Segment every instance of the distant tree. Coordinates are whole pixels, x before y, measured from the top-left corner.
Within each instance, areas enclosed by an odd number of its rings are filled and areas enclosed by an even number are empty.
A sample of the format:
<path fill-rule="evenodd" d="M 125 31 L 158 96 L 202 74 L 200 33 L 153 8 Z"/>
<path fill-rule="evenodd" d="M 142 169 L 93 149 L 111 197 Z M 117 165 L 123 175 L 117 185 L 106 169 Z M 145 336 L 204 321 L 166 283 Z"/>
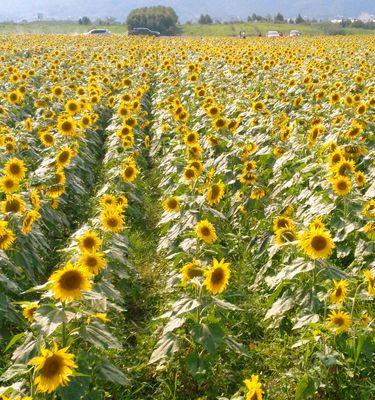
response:
<path fill-rule="evenodd" d="M 258 17 L 256 13 L 253 13 L 251 18 L 252 18 L 253 21 L 257 21 L 258 19 Z"/>
<path fill-rule="evenodd" d="M 78 23 L 81 25 L 87 25 L 91 24 L 91 20 L 86 16 L 83 17 L 78 20 Z"/>
<path fill-rule="evenodd" d="M 298 16 L 296 18 L 295 23 L 297 24 L 301 24 L 305 23 L 305 21 L 301 15 L 302 14 L 298 14 Z"/>
<path fill-rule="evenodd" d="M 38 13 L 37 16 L 38 21 L 42 21 L 44 18 L 44 17 L 43 13 Z"/>
<path fill-rule="evenodd" d="M 198 20 L 198 23 L 201 24 L 209 24 L 213 23 L 213 19 L 207 14 L 206 15 L 202 14 L 201 14 Z"/>
<path fill-rule="evenodd" d="M 134 9 L 130 12 L 126 20 L 129 29 L 133 29 L 137 27 L 145 27 L 159 32 L 166 35 L 173 34 L 177 32 L 177 26 L 178 18 L 173 8 L 169 7 L 159 6 L 155 6 L 151 7 L 146 7 Z"/>
<path fill-rule="evenodd" d="M 277 22 L 285 22 L 284 17 L 279 11 L 274 18 L 274 21 Z"/>

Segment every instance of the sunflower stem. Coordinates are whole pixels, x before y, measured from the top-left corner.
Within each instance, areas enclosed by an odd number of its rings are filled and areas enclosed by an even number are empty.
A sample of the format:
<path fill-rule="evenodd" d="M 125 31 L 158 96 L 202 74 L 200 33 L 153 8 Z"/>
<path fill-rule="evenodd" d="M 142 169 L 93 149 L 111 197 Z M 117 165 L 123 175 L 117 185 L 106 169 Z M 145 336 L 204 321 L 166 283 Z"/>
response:
<path fill-rule="evenodd" d="M 65 302 L 62 302 L 62 307 L 64 314 L 64 320 L 62 324 L 62 347 L 65 348 L 66 346 L 67 334 L 66 329 L 65 312 Z"/>

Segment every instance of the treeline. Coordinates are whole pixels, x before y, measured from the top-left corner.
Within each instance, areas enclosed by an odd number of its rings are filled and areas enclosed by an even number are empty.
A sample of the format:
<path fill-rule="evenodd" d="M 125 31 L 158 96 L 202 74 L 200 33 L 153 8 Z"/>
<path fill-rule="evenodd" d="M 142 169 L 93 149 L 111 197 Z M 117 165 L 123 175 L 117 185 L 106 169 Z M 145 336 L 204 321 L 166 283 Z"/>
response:
<path fill-rule="evenodd" d="M 319 21 L 315 18 L 311 19 L 302 17 L 299 13 L 295 19 L 291 18 L 285 18 L 279 11 L 276 15 L 272 16 L 269 14 L 265 16 L 258 15 L 254 13 L 246 18 L 247 22 L 269 22 L 278 23 L 301 24 L 305 24 L 309 25 L 317 23 L 330 23 L 330 21 Z M 340 23 L 334 25 L 338 26 L 343 28 L 348 27 L 368 29 L 375 29 L 375 21 L 364 22 L 360 20 L 355 20 L 343 19 Z M 219 24 L 223 24 L 244 23 L 245 20 L 239 19 L 227 21 L 221 21 L 212 17 L 207 14 L 201 14 L 197 22 L 199 24 L 210 24 L 214 23 Z M 187 24 L 192 24 L 192 21 L 188 21 Z"/>
<path fill-rule="evenodd" d="M 178 18 L 173 8 L 169 7 L 159 6 L 155 6 L 153 7 L 148 7 L 138 8 L 131 11 L 128 16 L 126 22 L 128 29 L 133 29 L 139 27 L 146 27 L 152 30 L 157 31 L 164 35 L 169 35 L 177 33 L 178 29 L 177 26 Z"/>

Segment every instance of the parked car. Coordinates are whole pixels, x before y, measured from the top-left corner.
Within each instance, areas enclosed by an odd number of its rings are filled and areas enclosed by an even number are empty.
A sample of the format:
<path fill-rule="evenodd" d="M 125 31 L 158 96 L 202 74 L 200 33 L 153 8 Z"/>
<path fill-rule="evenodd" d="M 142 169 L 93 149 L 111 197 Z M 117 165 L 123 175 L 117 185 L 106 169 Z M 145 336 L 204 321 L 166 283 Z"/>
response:
<path fill-rule="evenodd" d="M 280 37 L 280 35 L 278 31 L 268 31 L 267 36 L 268 37 Z"/>
<path fill-rule="evenodd" d="M 291 30 L 289 36 L 292 37 L 296 37 L 301 36 L 301 32 L 297 30 Z"/>
<path fill-rule="evenodd" d="M 110 35 L 110 31 L 106 29 L 97 29 L 95 28 L 85 33 L 85 35 Z"/>
<path fill-rule="evenodd" d="M 126 33 L 128 34 L 126 35 L 131 35 L 137 36 L 135 35 L 150 36 L 158 37 L 160 36 L 160 32 L 156 31 L 153 31 L 147 28 L 141 27 L 136 27 L 138 28 L 134 28 Z"/>

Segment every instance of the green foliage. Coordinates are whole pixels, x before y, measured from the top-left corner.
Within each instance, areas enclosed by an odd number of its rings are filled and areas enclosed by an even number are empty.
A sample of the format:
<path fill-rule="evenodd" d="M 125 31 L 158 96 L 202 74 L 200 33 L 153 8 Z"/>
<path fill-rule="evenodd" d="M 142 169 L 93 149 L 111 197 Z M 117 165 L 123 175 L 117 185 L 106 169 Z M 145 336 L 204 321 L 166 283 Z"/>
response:
<path fill-rule="evenodd" d="M 131 11 L 128 16 L 126 22 L 130 30 L 139 27 L 145 27 L 151 30 L 157 31 L 165 35 L 175 34 L 177 31 L 177 26 L 178 18 L 173 8 L 169 7 L 159 6 L 151 7 L 138 8 Z"/>

